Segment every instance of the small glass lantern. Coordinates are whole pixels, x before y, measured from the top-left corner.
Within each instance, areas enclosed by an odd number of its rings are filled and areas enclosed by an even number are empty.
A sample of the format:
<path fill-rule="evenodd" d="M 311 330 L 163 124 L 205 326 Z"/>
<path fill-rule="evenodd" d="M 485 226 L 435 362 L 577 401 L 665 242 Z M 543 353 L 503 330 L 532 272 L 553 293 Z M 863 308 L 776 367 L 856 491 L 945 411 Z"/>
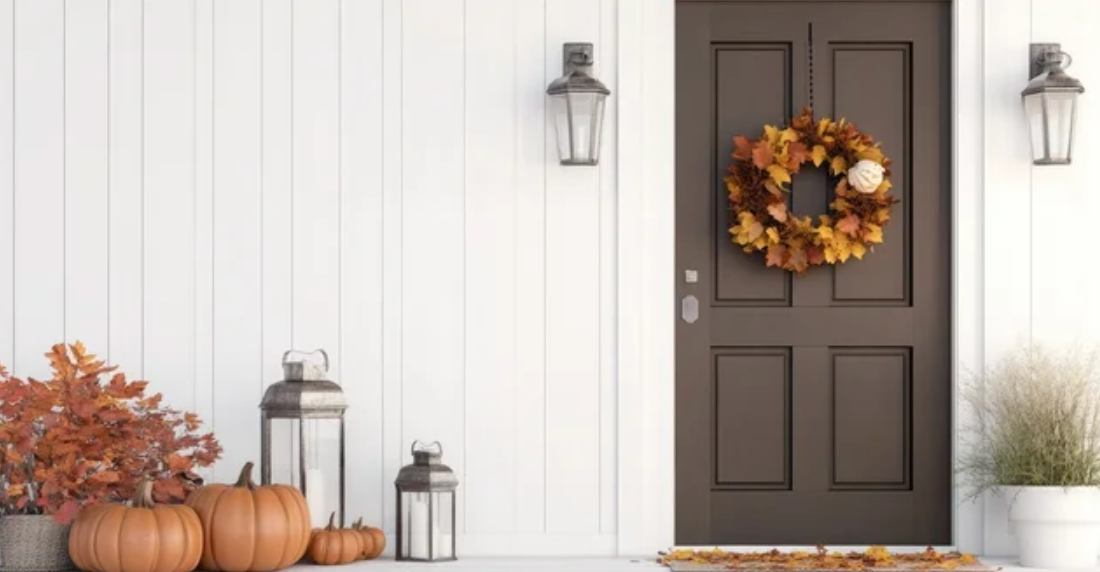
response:
<path fill-rule="evenodd" d="M 441 561 L 456 560 L 456 514 L 455 493 L 458 483 L 457 478 L 452 470 L 441 462 L 442 447 L 437 441 L 426 447 L 418 447 L 420 441 L 414 441 L 412 445 L 413 464 L 402 467 L 395 481 L 397 498 L 396 515 L 396 559 L 414 561 Z"/>
<path fill-rule="evenodd" d="M 605 103 L 610 91 L 603 83 L 588 74 L 593 62 L 593 45 L 589 43 L 565 43 L 564 48 L 564 75 L 551 83 L 546 90 L 552 101 L 552 109 L 557 137 L 559 158 L 562 165 L 597 165 L 601 143 L 601 134 Z"/>
<path fill-rule="evenodd" d="M 340 526 L 345 525 L 345 426 L 344 415 L 348 405 L 341 386 L 327 378 L 329 361 L 324 349 L 306 354 L 291 349 L 283 354 L 284 379 L 270 385 L 266 391 L 261 404 L 261 478 L 264 485 L 272 483 L 273 453 L 291 451 L 290 457 L 277 465 L 289 468 L 290 483 L 297 485 L 305 497 L 314 527 L 326 521 L 335 504 Z M 324 360 L 290 359 L 293 353 L 309 357 L 319 354 Z M 277 424 L 281 443 L 273 443 L 272 420 Z M 323 446 L 322 441 L 337 441 L 339 446 Z"/>
<path fill-rule="evenodd" d="M 1066 74 L 1063 68 L 1071 66 L 1072 58 L 1060 50 L 1056 44 L 1034 44 L 1032 48 L 1032 79 L 1022 93 L 1024 108 L 1028 123 L 1033 163 L 1037 165 L 1063 165 L 1071 163 L 1077 108 L 1078 96 L 1085 91 L 1080 81 Z"/>

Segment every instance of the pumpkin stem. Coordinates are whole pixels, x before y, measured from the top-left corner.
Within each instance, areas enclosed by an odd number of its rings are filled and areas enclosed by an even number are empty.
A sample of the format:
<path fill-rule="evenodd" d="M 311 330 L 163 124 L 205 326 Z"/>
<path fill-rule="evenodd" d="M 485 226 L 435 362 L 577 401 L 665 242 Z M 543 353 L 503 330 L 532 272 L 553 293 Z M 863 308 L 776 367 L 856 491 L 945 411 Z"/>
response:
<path fill-rule="evenodd" d="M 254 467 L 254 463 L 250 461 L 245 464 L 240 473 L 239 480 L 235 483 L 234 487 L 248 488 L 249 490 L 253 490 L 257 488 L 256 484 L 252 480 L 252 471 Z"/>
<path fill-rule="evenodd" d="M 334 517 L 335 519 L 335 512 L 332 512 L 331 516 L 330 514 L 330 519 L 326 528 L 326 530 L 331 531 L 335 530 Z"/>
<path fill-rule="evenodd" d="M 152 494 L 153 490 L 153 483 L 148 477 L 137 484 L 132 502 L 132 508 L 153 508 L 155 504 Z"/>
<path fill-rule="evenodd" d="M 360 530 L 362 527 L 362 517 L 360 517 L 352 524 L 352 528 L 355 530 Z"/>

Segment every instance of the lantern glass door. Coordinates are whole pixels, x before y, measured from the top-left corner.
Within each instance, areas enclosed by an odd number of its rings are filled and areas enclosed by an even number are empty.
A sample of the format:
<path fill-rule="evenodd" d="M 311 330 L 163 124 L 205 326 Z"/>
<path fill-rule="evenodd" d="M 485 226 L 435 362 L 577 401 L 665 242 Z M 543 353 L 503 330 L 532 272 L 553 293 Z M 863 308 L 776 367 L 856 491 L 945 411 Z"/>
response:
<path fill-rule="evenodd" d="M 1024 98 L 1025 112 L 1028 119 L 1032 149 L 1032 157 L 1035 162 L 1041 164 L 1055 164 L 1068 163 L 1071 158 L 1076 108 L 1077 94 L 1070 92 L 1046 92 L 1031 94 Z"/>
<path fill-rule="evenodd" d="M 454 491 L 442 492 L 409 492 L 401 493 L 401 540 L 400 553 L 410 560 L 434 561 L 454 559 Z"/>
<path fill-rule="evenodd" d="M 556 94 L 551 97 L 558 145 L 559 158 L 562 163 L 580 165 L 597 164 L 599 157 L 601 130 L 606 95 L 602 93 L 590 92 Z"/>
<path fill-rule="evenodd" d="M 341 419 L 291 419 L 271 419 L 271 483 L 290 484 L 302 490 L 308 506 L 313 527 L 322 527 L 327 524 L 329 515 L 335 512 L 339 524 L 342 517 L 340 509 L 340 487 L 341 461 L 339 457 Z"/>

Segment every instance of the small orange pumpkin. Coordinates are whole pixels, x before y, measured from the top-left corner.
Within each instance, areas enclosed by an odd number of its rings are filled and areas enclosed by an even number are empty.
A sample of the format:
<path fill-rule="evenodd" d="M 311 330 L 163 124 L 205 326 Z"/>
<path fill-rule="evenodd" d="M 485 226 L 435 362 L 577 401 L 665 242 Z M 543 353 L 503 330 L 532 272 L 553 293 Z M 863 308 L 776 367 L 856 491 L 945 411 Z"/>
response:
<path fill-rule="evenodd" d="M 206 540 L 201 561 L 201 569 L 212 572 L 271 572 L 289 567 L 302 559 L 308 547 L 311 535 L 309 511 L 303 496 L 296 487 L 280 484 L 257 486 L 251 479 L 253 462 L 247 462 L 243 468 L 235 485 L 213 484 L 196 489 L 186 500 L 186 504 L 194 508 L 202 524 Z"/>
<path fill-rule="evenodd" d="M 364 526 L 363 531 L 372 537 L 372 551 L 368 554 L 367 559 L 373 559 L 379 557 L 384 551 L 386 544 L 386 537 L 384 533 L 380 528 L 369 526 Z"/>
<path fill-rule="evenodd" d="M 71 527 L 69 538 L 69 555 L 78 568 L 90 572 L 189 572 L 195 569 L 202 555 L 203 539 L 202 525 L 194 510 L 185 505 L 155 505 L 152 496 L 152 481 L 145 480 L 138 484 L 130 507 L 118 504 L 96 505 L 81 511 Z"/>
<path fill-rule="evenodd" d="M 327 527 L 313 535 L 308 552 L 310 559 L 317 564 L 326 565 L 340 565 L 352 563 L 360 559 L 364 551 L 361 535 L 356 530 L 336 528 L 334 522 L 335 512 L 333 512 L 328 523 Z"/>
<path fill-rule="evenodd" d="M 350 529 L 359 534 L 361 542 L 361 553 L 359 559 L 364 560 L 370 559 L 374 549 L 374 540 L 372 535 L 368 532 L 367 528 L 362 525 L 362 518 L 358 518 L 352 525 Z"/>

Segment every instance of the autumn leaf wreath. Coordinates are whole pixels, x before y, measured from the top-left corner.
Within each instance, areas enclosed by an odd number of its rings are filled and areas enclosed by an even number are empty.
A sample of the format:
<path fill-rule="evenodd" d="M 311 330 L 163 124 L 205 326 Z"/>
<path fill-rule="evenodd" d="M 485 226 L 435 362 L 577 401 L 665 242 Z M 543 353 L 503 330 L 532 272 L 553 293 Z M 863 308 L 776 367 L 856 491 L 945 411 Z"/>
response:
<path fill-rule="evenodd" d="M 745 253 L 765 252 L 767 264 L 801 274 L 811 266 L 842 263 L 853 257 L 860 259 L 877 244 L 883 242 L 883 227 L 889 223 L 892 205 L 897 202 L 890 194 L 890 162 L 871 135 L 862 132 L 844 118 L 835 121 L 825 118 L 815 122 L 811 111 L 806 109 L 781 129 L 767 124 L 760 139 L 751 140 L 742 135 L 734 138 L 733 162 L 725 181 L 729 195 L 730 235 Z M 816 223 L 808 216 L 800 216 L 788 210 L 786 196 L 791 190 L 785 187 L 806 163 L 811 161 L 815 167 L 827 164 L 829 173 L 839 178 L 828 214 L 820 215 Z"/>

